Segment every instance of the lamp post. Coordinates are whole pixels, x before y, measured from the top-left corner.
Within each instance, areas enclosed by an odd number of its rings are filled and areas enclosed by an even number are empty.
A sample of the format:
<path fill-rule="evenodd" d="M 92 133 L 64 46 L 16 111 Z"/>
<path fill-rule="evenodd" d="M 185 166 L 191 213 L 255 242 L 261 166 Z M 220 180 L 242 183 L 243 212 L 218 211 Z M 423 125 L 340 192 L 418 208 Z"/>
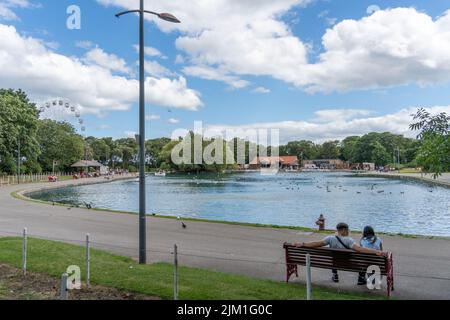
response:
<path fill-rule="evenodd" d="M 144 34 L 144 13 L 155 15 L 163 20 L 174 23 L 181 23 L 174 15 L 167 13 L 160 13 L 144 10 L 144 0 L 140 0 L 140 9 L 126 11 L 116 14 L 116 18 L 129 13 L 139 13 L 139 43 L 140 82 L 139 99 L 139 178 L 139 264 L 146 264 L 146 206 L 145 183 L 145 88 L 144 51 L 145 47 Z"/>
<path fill-rule="evenodd" d="M 17 167 L 17 180 L 18 184 L 20 184 L 21 168 L 21 145 L 20 136 L 19 134 L 18 141 L 18 150 Z"/>

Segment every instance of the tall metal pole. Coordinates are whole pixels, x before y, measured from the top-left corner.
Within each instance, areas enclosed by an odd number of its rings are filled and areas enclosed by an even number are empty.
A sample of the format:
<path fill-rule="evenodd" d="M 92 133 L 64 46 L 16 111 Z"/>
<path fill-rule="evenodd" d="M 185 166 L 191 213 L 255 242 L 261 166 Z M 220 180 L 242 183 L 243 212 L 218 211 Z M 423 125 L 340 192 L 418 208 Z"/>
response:
<path fill-rule="evenodd" d="M 310 254 L 307 254 L 306 257 L 306 271 L 307 289 L 307 300 L 312 300 L 312 291 L 311 272 L 311 258 Z"/>
<path fill-rule="evenodd" d="M 17 172 L 17 178 L 18 184 L 20 184 L 21 166 L 21 147 L 20 136 L 18 139 L 18 156 L 17 163 L 18 161 Z"/>
<path fill-rule="evenodd" d="M 171 14 L 167 13 L 158 13 L 144 9 L 144 0 L 140 0 L 140 10 L 129 10 L 116 14 L 116 17 L 131 13 L 138 13 L 140 18 L 139 31 L 139 52 L 140 72 L 139 117 L 139 172 L 140 176 L 139 181 L 139 264 L 146 264 L 146 214 L 145 171 L 145 79 L 144 60 L 145 52 L 144 29 L 144 14 L 146 13 L 154 15 L 163 20 L 173 23 L 180 23 L 180 20 Z"/>
<path fill-rule="evenodd" d="M 139 110 L 139 157 L 140 163 L 139 170 L 140 168 L 139 191 L 139 264 L 146 264 L 146 210 L 145 177 L 145 88 L 144 51 L 145 47 L 144 32 L 144 0 L 140 0 L 140 32 L 139 36 L 140 40 L 140 47 L 139 51 L 140 59 L 140 87 Z"/>

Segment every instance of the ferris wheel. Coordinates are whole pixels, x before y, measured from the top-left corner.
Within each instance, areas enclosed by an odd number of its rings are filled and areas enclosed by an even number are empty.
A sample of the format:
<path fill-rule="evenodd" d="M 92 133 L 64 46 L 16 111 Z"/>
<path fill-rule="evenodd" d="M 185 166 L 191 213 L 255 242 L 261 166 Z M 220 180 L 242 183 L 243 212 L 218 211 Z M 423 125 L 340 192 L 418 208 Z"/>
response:
<path fill-rule="evenodd" d="M 45 102 L 39 109 L 39 115 L 40 119 L 48 119 L 60 122 L 66 122 L 72 125 L 76 129 L 84 136 L 86 135 L 86 125 L 84 120 L 81 116 L 81 112 L 79 107 L 77 105 L 73 104 L 66 100 L 62 99 L 56 99 Z"/>

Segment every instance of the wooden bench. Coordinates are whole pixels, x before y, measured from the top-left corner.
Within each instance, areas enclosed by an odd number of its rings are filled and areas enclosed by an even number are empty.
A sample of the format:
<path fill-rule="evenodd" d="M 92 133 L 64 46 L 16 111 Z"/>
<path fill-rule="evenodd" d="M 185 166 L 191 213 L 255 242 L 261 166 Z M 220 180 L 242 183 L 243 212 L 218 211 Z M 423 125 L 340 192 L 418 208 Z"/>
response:
<path fill-rule="evenodd" d="M 394 289 L 393 262 L 392 253 L 388 253 L 388 257 L 378 256 L 374 254 L 360 253 L 352 250 L 324 248 L 314 248 L 298 247 L 286 242 L 283 247 L 286 253 L 286 268 L 287 272 L 286 279 L 288 283 L 290 278 L 294 273 L 298 278 L 298 265 L 306 266 L 306 255 L 310 254 L 311 267 L 326 269 L 334 269 L 351 272 L 366 272 L 369 266 L 378 266 L 381 271 L 381 275 L 387 277 L 387 294 L 389 298 Z"/>

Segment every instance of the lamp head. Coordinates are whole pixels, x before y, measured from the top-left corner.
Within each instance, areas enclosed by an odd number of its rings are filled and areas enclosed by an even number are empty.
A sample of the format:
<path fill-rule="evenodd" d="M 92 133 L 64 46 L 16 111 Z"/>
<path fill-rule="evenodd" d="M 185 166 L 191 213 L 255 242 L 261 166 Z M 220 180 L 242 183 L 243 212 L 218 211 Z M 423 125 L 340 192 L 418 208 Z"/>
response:
<path fill-rule="evenodd" d="M 180 23 L 182 22 L 173 15 L 169 13 L 161 13 L 157 15 L 159 16 L 158 17 L 163 20 L 174 23 Z"/>

